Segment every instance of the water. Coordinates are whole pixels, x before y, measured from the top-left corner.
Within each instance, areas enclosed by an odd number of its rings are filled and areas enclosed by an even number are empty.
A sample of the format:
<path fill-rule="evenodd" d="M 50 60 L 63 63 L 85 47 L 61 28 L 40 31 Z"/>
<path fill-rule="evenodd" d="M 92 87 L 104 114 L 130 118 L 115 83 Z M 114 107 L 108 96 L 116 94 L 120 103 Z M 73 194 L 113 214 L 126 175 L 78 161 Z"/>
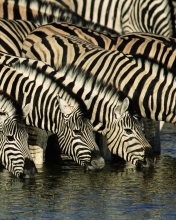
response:
<path fill-rule="evenodd" d="M 103 170 L 96 172 L 86 172 L 80 167 L 67 160 L 63 166 L 44 166 L 38 169 L 38 173 L 35 179 L 31 180 L 22 180 L 14 178 L 9 172 L 4 169 L 0 170 L 0 219 L 27 219 L 61 219 L 65 220 L 90 219 L 126 220 L 133 219 L 137 220 L 150 219 L 176 219 L 176 132 L 172 129 L 168 128 L 163 131 L 161 136 L 162 144 L 162 151 L 154 168 L 147 168 L 140 170 L 136 169 L 133 165 L 120 161 L 113 164 L 107 163 Z"/>

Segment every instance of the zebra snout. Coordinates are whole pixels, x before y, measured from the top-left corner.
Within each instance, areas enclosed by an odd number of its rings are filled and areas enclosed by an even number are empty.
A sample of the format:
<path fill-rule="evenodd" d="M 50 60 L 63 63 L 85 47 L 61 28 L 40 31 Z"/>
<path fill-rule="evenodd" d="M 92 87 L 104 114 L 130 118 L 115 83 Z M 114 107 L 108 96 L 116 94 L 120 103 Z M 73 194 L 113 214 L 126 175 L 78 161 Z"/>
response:
<path fill-rule="evenodd" d="M 34 162 L 32 162 L 34 161 L 28 158 L 25 158 L 24 168 L 23 173 L 20 177 L 25 178 L 34 178 L 36 173 L 37 173 L 37 170 Z"/>
<path fill-rule="evenodd" d="M 97 151 L 93 153 L 91 159 L 90 163 L 87 165 L 87 169 L 90 170 L 98 170 L 102 169 L 105 165 L 105 161 L 104 158 L 99 154 L 101 153 Z"/>
<path fill-rule="evenodd" d="M 144 161 L 137 161 L 137 167 L 150 167 L 154 165 L 156 161 L 156 157 L 155 156 L 152 148 L 151 147 L 147 147 L 145 150 L 145 154 Z"/>

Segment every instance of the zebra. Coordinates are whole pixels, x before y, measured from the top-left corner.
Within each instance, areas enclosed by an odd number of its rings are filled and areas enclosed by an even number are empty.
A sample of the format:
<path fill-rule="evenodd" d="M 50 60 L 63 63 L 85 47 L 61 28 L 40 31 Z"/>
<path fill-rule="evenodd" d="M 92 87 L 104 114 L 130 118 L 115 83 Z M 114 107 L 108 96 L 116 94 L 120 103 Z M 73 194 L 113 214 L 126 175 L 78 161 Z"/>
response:
<path fill-rule="evenodd" d="M 154 60 L 144 57 L 139 54 L 133 55 L 128 55 L 118 51 L 105 50 L 99 47 L 75 37 L 75 36 L 56 35 L 54 36 L 50 36 L 41 39 L 41 41 L 34 43 L 32 47 L 29 47 L 29 51 L 26 54 L 26 56 L 34 59 L 40 59 L 48 63 L 56 68 L 64 62 L 64 65 L 71 63 L 80 66 L 87 71 L 89 71 L 99 79 L 111 83 L 115 88 L 123 92 L 132 99 L 136 106 L 138 114 L 145 118 L 162 121 L 167 121 L 171 123 L 175 123 L 174 113 L 173 109 L 174 103 L 173 98 L 164 93 L 161 97 L 159 94 L 158 102 L 156 89 L 158 88 L 167 90 L 166 87 L 169 81 L 164 82 L 160 85 L 163 80 L 161 79 L 162 74 L 172 76 L 173 74 L 171 70 L 163 65 L 159 64 Z M 156 88 L 150 91 L 145 89 L 145 86 L 148 81 L 147 87 Z M 172 84 L 168 86 L 168 90 L 174 88 Z M 63 55 L 62 50 L 66 55 L 63 62 Z M 158 103 L 160 99 L 166 104 Z M 45 53 L 45 60 L 41 53 Z M 171 100 L 172 106 L 167 102 Z M 56 58 L 58 54 L 59 59 Z M 65 52 L 69 50 L 69 53 Z M 156 94 L 153 94 L 155 90 Z"/>
<path fill-rule="evenodd" d="M 80 16 L 75 13 L 67 8 L 62 6 L 60 6 L 53 1 L 49 1 L 33 0 L 29 1 L 21 0 L 2 0 L 0 3 L 0 16 L 1 18 L 14 20 L 18 19 L 31 21 L 36 23 L 39 25 L 41 25 L 52 22 L 60 21 L 77 24 L 78 25 L 87 27 L 98 31 L 116 35 L 119 35 L 119 33 L 111 29 L 95 23 L 87 21 Z"/>
<path fill-rule="evenodd" d="M 3 166 L 16 177 L 25 178 L 34 178 L 37 170 L 30 154 L 28 147 L 28 135 L 23 121 L 25 117 L 29 114 L 30 108 L 30 103 L 22 108 L 14 98 L 8 94 L 1 90 L 0 91 L 0 160 Z"/>
<path fill-rule="evenodd" d="M 90 0 L 71 0 L 65 2 L 68 8 L 82 17 L 86 20 L 103 25 L 116 31 L 120 34 L 125 34 L 131 32 L 144 32 L 157 34 L 167 36 L 172 36 L 173 34 L 174 27 L 172 19 L 172 5 L 169 0 L 154 0 L 156 1 L 148 0 L 131 0 L 126 1 L 122 0 L 96 0 L 98 1 Z M 60 2 L 61 4 L 63 3 L 58 0 L 55 2 Z"/>
<path fill-rule="evenodd" d="M 108 50 L 116 50 L 120 51 L 124 53 L 139 54 L 149 59 L 153 59 L 161 64 L 166 66 L 168 68 L 174 68 L 175 61 L 173 59 L 175 52 L 174 50 L 175 46 L 175 38 L 166 37 L 158 35 L 145 33 L 131 33 L 117 37 L 115 36 L 108 36 L 107 34 L 101 33 L 101 34 L 95 31 L 85 28 L 76 26 L 76 25 L 66 23 L 54 22 L 49 24 L 41 26 L 32 32 L 26 39 L 23 43 L 22 52 L 22 56 L 25 56 L 27 50 L 36 42 L 41 40 L 41 38 L 58 34 L 70 35 L 74 35 L 82 39 L 92 43 L 98 46 Z M 161 151 L 160 150 L 159 129 L 160 127 L 158 122 L 154 121 L 149 121 L 149 119 L 144 119 L 145 131 L 146 131 L 147 139 L 150 139 L 150 143 L 154 146 L 158 146 L 157 151 Z M 154 133 L 159 135 L 153 136 Z"/>
<path fill-rule="evenodd" d="M 1 29 L 0 34 L 1 32 L 0 45 L 0 50 L 4 52 L 12 54 L 12 55 L 21 56 L 21 51 L 23 42 L 27 36 L 29 34 L 36 28 L 40 26 L 32 22 L 23 20 L 9 20 L 1 18 L 0 19 L 0 25 Z"/>
<path fill-rule="evenodd" d="M 21 56 L 21 47 L 22 43 L 27 35 L 33 30 L 38 27 L 39 27 L 39 25 L 35 23 L 23 20 L 11 20 L 0 18 L 0 24 L 2 28 L 0 44 L 0 50 L 13 55 L 20 56 Z M 34 130 L 37 135 L 34 136 L 36 137 L 40 137 L 41 135 L 43 140 L 44 139 L 43 136 L 44 132 L 39 129 L 33 128 L 35 127 L 30 127 L 30 129 L 28 125 L 29 138 L 30 148 L 34 148 L 33 146 L 39 145 L 40 147 L 45 148 L 46 145 L 41 144 L 43 143 L 36 142 L 37 139 L 35 138 L 35 143 L 34 145 L 34 140 L 33 138 L 34 134 Z M 17 15 L 16 12 L 15 15 Z"/>
<path fill-rule="evenodd" d="M 71 65 L 71 66 L 65 69 L 64 70 L 64 66 L 58 73 L 49 71 L 48 70 L 43 62 L 35 60 L 8 55 L 0 52 L 0 62 L 13 67 L 14 68 L 19 65 L 33 66 L 35 69 L 39 67 L 38 66 L 45 69 L 45 73 L 53 76 L 58 76 L 57 81 L 67 82 L 66 85 L 71 91 L 73 93 L 82 98 L 81 99 L 87 107 L 88 115 L 90 115 L 90 120 L 93 126 L 94 131 L 98 131 L 107 137 L 107 143 L 109 148 L 113 154 L 117 154 L 127 161 L 129 161 L 138 166 L 149 166 L 154 163 L 154 159 L 151 146 L 149 145 L 144 136 L 140 126 L 137 120 L 133 118 L 128 110 L 129 106 L 129 99 L 122 94 L 124 93 L 118 92 L 109 85 L 108 87 L 101 82 L 95 81 L 93 77 L 88 73 L 82 73 L 80 79 L 78 76 L 74 86 L 74 73 L 81 73 L 82 70 Z M 67 69 L 69 70 L 70 76 L 68 79 L 63 81 L 57 74 L 67 74 Z M 85 91 L 82 86 L 82 84 L 86 89 Z M 42 67 L 41 63 L 43 63 L 43 67 Z"/>
<path fill-rule="evenodd" d="M 83 104 L 79 104 L 73 96 L 66 89 L 66 88 L 59 83 L 54 82 L 53 77 L 46 76 L 41 72 L 46 70 L 45 69 L 31 67 L 21 66 L 15 69 L 2 64 L 0 66 L 0 88 L 9 94 L 14 96 L 15 98 L 22 106 L 29 102 L 32 104 L 31 110 L 25 120 L 26 124 L 50 131 L 58 136 L 58 141 L 62 151 L 80 165 L 85 167 L 86 170 L 100 169 L 104 167 L 105 163 L 103 158 L 101 155 L 98 147 L 94 140 L 92 126 L 89 120 L 85 116 Z"/>

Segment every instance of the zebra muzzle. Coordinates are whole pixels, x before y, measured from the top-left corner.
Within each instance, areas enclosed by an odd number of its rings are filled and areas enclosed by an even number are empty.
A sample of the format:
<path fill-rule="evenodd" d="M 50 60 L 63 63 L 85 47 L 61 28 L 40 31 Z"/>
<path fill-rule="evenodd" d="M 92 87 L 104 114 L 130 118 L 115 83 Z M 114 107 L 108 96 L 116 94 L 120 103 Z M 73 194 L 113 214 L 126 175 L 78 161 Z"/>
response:
<path fill-rule="evenodd" d="M 91 159 L 92 160 L 88 163 L 85 163 L 85 166 L 86 170 L 98 170 L 102 169 L 105 165 L 105 161 L 103 157 L 101 156 L 99 151 L 97 151 L 93 153 Z"/>
<path fill-rule="evenodd" d="M 24 173 L 20 174 L 20 178 L 34 178 L 36 173 L 37 173 L 37 170 L 34 162 L 32 162 L 34 161 L 28 158 L 25 158 L 25 162 L 23 170 L 23 172 Z"/>

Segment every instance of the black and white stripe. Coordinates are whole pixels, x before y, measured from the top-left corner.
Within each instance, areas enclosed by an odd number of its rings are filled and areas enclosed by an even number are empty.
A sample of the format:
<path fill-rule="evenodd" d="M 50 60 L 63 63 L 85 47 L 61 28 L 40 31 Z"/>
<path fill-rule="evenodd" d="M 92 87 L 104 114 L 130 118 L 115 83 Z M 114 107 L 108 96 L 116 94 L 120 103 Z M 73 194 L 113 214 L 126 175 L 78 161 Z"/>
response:
<path fill-rule="evenodd" d="M 37 171 L 34 163 L 30 154 L 28 147 L 28 135 L 24 123 L 24 119 L 28 114 L 30 110 L 30 104 L 28 104 L 22 109 L 20 105 L 10 96 L 6 93 L 0 90 L 0 160 L 7 170 L 14 174 L 17 177 L 28 177 L 26 178 L 34 177 Z"/>
<path fill-rule="evenodd" d="M 66 22 L 86 27 L 93 29 L 98 31 L 116 35 L 118 34 L 116 31 L 109 28 L 93 22 L 89 21 L 86 20 L 77 14 L 70 10 L 64 6 L 62 6 L 58 5 L 55 1 L 49 1 L 33 0 L 29 1 L 23 0 L 2 0 L 0 3 L 0 16 L 1 18 L 14 20 L 18 19 L 31 21 L 36 23 L 39 25 L 45 24 L 47 23 L 59 21 Z"/>
<path fill-rule="evenodd" d="M 32 22 L 27 21 L 23 20 L 8 20 L 0 18 L 0 35 L 1 33 L 0 42 L 0 50 L 4 52 L 9 53 L 13 55 L 20 56 L 21 54 L 22 44 L 25 39 L 29 33 L 33 32 L 31 31 L 38 27 L 38 25 Z"/>
<path fill-rule="evenodd" d="M 173 36 L 172 13 L 171 6 L 168 0 L 125 0 L 127 1 L 121 0 L 96 0 L 98 1 L 90 0 L 71 0 L 66 4 L 70 9 L 78 14 L 87 20 L 92 22 L 97 23 L 117 31 L 121 34 L 125 34 L 131 32 L 145 32 L 157 34 L 167 36 Z"/>
<path fill-rule="evenodd" d="M 63 51 L 68 55 L 64 57 L 64 64 L 72 62 L 80 66 L 87 71 L 89 71 L 98 78 L 96 80 L 103 80 L 112 84 L 116 88 L 122 91 L 134 101 L 137 111 L 140 115 L 154 120 L 165 121 L 172 123 L 176 122 L 174 106 L 175 106 L 174 83 L 174 75 L 172 70 L 152 59 L 148 59 L 144 56 L 139 54 L 133 55 L 126 55 L 118 51 L 108 51 L 87 42 L 79 39 L 76 44 L 76 37 L 70 36 L 62 36 L 57 35 L 57 36 L 42 38 L 41 42 L 37 42 L 30 48 L 27 56 L 37 59 L 41 59 L 53 65 L 53 64 L 57 66 L 62 65 L 62 52 L 60 54 L 60 59 L 55 60 L 55 54 L 58 54 L 57 43 L 60 51 Z M 44 60 L 41 53 L 37 53 L 38 48 L 43 51 L 47 60 Z M 54 49 L 50 46 L 55 42 Z M 50 51 L 51 57 L 48 52 L 48 47 Z M 79 50 L 74 49 L 79 47 Z M 164 48 L 167 48 L 166 44 Z M 64 50 L 60 49 L 64 47 Z"/>
<path fill-rule="evenodd" d="M 117 154 L 125 159 L 125 160 L 130 161 L 134 164 L 141 163 L 141 164 L 149 157 L 147 149 L 151 152 L 151 147 L 146 140 L 143 134 L 141 127 L 138 122 L 134 119 L 128 110 L 129 105 L 128 100 L 123 94 L 118 92 L 111 86 L 107 86 L 100 82 L 96 80 L 87 72 L 82 71 L 80 68 L 74 68 L 71 64 L 71 66 L 59 69 L 55 72 L 48 72 L 45 67 L 45 73 L 52 75 L 70 89 L 72 93 L 76 94 L 79 96 L 86 106 L 90 116 L 90 120 L 93 125 L 94 131 L 101 133 L 107 137 L 107 144 L 110 150 L 115 154 Z M 35 69 L 42 62 L 23 58 L 16 59 L 18 58 L 8 55 L 4 55 L 1 53 L 0 57 L 0 62 L 5 63 L 14 67 L 20 63 L 20 65 L 25 63 L 35 66 Z"/>
<path fill-rule="evenodd" d="M 0 66 L 0 88 L 14 96 L 17 101 L 23 106 L 27 103 L 30 102 L 32 106 L 31 110 L 25 120 L 27 125 L 35 126 L 45 130 L 51 131 L 53 133 L 57 134 L 60 147 L 64 153 L 71 157 L 75 161 L 79 164 L 88 168 L 86 169 L 101 169 L 104 165 L 104 159 L 100 155 L 99 149 L 94 140 L 92 126 L 89 121 L 85 116 L 81 109 L 85 109 L 83 105 L 79 105 L 75 98 L 72 97 L 61 84 L 55 83 L 52 77 L 48 77 L 43 74 L 45 67 L 43 69 L 25 66 L 16 67 L 16 70 L 2 64 Z"/>

